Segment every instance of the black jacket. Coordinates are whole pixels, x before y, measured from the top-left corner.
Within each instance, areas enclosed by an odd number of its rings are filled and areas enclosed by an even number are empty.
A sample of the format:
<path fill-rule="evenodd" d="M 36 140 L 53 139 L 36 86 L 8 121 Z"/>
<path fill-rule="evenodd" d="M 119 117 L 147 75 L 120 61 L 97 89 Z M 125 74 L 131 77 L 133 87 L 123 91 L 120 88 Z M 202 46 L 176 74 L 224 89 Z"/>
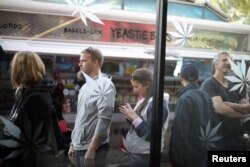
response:
<path fill-rule="evenodd" d="M 53 108 L 51 94 L 54 88 L 54 82 L 44 78 L 41 82 L 35 84 L 28 88 L 21 90 L 19 96 L 16 100 L 14 104 L 11 112 L 9 116 L 9 120 L 15 125 L 20 128 L 23 137 L 19 137 L 11 135 L 10 129 L 5 128 L 5 138 L 9 138 L 19 142 L 23 144 L 21 148 L 23 153 L 18 154 L 8 161 L 8 166 L 31 166 L 35 167 L 39 165 L 36 164 L 43 164 L 43 162 L 38 162 L 38 155 L 43 154 L 45 150 L 51 154 L 53 150 L 49 142 L 54 138 L 50 136 L 57 131 L 54 127 L 56 124 L 56 117 Z M 8 151 L 13 154 L 20 150 L 19 148 L 15 148 Z"/>
<path fill-rule="evenodd" d="M 207 165 L 207 150 L 211 150 L 216 149 L 216 136 L 211 134 L 211 136 L 205 134 L 210 134 L 212 129 L 216 126 L 214 119 L 214 110 L 212 101 L 210 97 L 206 92 L 201 90 L 197 84 L 191 84 L 181 90 L 179 94 L 179 98 L 177 102 L 175 114 L 172 131 L 171 137 L 170 150 L 170 160 L 175 166 L 196 167 L 202 167 Z M 215 138 L 215 141 L 211 140 Z"/>

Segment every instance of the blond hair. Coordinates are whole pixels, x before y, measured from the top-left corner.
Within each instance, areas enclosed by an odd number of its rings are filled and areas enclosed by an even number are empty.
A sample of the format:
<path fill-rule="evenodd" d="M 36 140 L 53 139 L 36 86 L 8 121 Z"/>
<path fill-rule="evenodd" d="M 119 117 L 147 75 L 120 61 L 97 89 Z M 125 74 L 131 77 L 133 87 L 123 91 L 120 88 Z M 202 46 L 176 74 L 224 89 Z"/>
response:
<path fill-rule="evenodd" d="M 17 52 L 14 56 L 11 63 L 11 82 L 13 87 L 16 88 L 20 87 L 25 88 L 29 87 L 33 84 L 38 82 L 44 78 L 45 74 L 45 66 L 43 62 L 37 54 L 33 52 L 27 51 L 19 51 L 21 52 Z"/>

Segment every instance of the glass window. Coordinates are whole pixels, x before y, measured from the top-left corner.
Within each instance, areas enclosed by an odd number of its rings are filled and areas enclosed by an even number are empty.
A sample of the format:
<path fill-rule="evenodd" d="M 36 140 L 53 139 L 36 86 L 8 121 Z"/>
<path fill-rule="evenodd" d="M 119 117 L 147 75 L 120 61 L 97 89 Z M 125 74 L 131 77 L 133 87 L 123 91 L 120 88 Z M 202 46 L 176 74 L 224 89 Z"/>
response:
<path fill-rule="evenodd" d="M 202 12 L 201 8 L 194 6 L 188 5 L 177 3 L 169 3 L 168 6 L 168 13 L 169 15 L 182 16 L 194 18 L 202 18 Z"/>
<path fill-rule="evenodd" d="M 205 19 L 209 20 L 224 21 L 222 18 L 215 14 L 204 6 L 191 5 L 179 3 L 169 2 L 168 5 L 168 14 L 170 15 L 179 16 L 183 16 L 193 18 Z"/>
<path fill-rule="evenodd" d="M 43 55 L 40 56 L 45 66 L 47 72 L 48 72 L 52 71 L 54 67 L 53 66 L 54 62 L 53 64 L 54 60 L 53 61 L 54 57 L 50 56 L 51 57 L 47 56 L 41 56 Z"/>
<path fill-rule="evenodd" d="M 205 9 L 204 12 L 204 19 L 210 20 L 221 21 L 222 21 L 221 17 L 220 17 L 213 12 L 208 9 Z"/>
<path fill-rule="evenodd" d="M 96 1 L 92 4 L 100 4 L 107 5 L 107 7 L 114 9 L 121 9 L 122 8 L 122 4 L 124 0 L 114 0 L 116 1 L 112 0 L 94 0 Z"/>
<path fill-rule="evenodd" d="M 196 58 L 184 58 L 183 61 L 183 63 L 191 62 L 197 65 L 199 72 L 199 76 L 201 80 L 206 78 L 212 75 L 212 70 L 211 66 L 212 62 L 212 59 Z"/>
<path fill-rule="evenodd" d="M 114 9 L 121 9 L 122 4 L 121 6 L 123 0 L 114 0 L 116 1 L 112 0 L 96 0 L 92 2 L 91 5 L 102 4 L 102 5 L 106 5 L 111 8 Z M 31 1 L 44 2 L 59 4 L 67 4 L 67 2 L 63 0 L 33 0 Z"/>
<path fill-rule="evenodd" d="M 10 78 L 10 63 L 12 59 L 13 55 L 14 54 L 8 54 L 4 52 L 1 52 L 0 57 L 0 95 L 0 115 L 4 114 L 8 114 L 14 101 L 14 91 L 11 85 Z"/>
<path fill-rule="evenodd" d="M 79 71 L 79 65 L 78 67 L 79 61 L 79 57 L 73 56 L 75 57 L 71 56 L 56 56 L 55 68 L 60 72 L 64 72 L 75 73 L 78 71 Z"/>
<path fill-rule="evenodd" d="M 124 0 L 124 9 L 127 10 L 142 12 L 142 11 L 145 12 L 155 12 L 156 10 L 156 1 L 154 0 L 144 0 L 142 4 L 142 1 L 138 0 Z"/>
<path fill-rule="evenodd" d="M 0 77 L 8 77 L 9 75 L 9 70 L 11 59 L 12 61 L 13 54 L 7 53 L 3 50 L 2 46 L 0 44 Z"/>
<path fill-rule="evenodd" d="M 109 75 L 117 76 L 118 75 L 122 72 L 121 69 L 122 71 L 121 67 L 122 68 L 120 64 L 122 63 L 119 63 L 111 61 L 104 61 L 102 68 L 102 69 L 101 71 L 106 74 Z"/>
<path fill-rule="evenodd" d="M 168 2 L 168 15 L 180 16 L 184 16 L 194 18 L 207 19 L 209 20 L 224 21 L 224 20 L 213 12 L 206 8 L 206 6 L 199 6 L 193 3 L 188 4 L 184 2 L 185 3 L 172 2 Z M 108 8 L 113 9 L 121 9 L 133 11 L 155 13 L 156 11 L 156 0 L 104 0 L 95 0 L 88 6 L 101 5 L 107 5 Z M 67 2 L 62 0 L 33 0 L 31 1 L 44 2 L 58 4 L 67 4 Z"/>
<path fill-rule="evenodd" d="M 55 58 L 55 63 L 54 68 L 60 73 L 62 77 L 62 81 L 64 85 L 64 89 L 63 91 L 65 98 L 65 102 L 64 107 L 63 109 L 64 113 L 76 112 L 77 102 L 77 97 L 80 86 L 76 79 L 77 75 L 77 73 L 80 69 L 79 68 L 79 56 L 68 55 L 66 56 L 57 55 Z"/>

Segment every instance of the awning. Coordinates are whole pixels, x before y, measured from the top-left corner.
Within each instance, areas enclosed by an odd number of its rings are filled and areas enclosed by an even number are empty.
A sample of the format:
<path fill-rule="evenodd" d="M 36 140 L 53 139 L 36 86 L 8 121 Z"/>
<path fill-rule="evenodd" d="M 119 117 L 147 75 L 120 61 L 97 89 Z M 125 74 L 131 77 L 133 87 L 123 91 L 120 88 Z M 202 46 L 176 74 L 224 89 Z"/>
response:
<path fill-rule="evenodd" d="M 150 60 L 154 60 L 154 48 L 151 46 L 137 45 L 139 46 L 129 45 L 123 45 L 88 43 L 77 43 L 46 41 L 36 41 L 24 40 L 4 39 L 0 39 L 0 44 L 4 51 L 8 52 L 27 51 L 31 51 L 39 53 L 48 54 L 55 54 L 70 55 L 80 55 L 81 51 L 90 46 L 93 47 L 99 48 L 105 57 L 116 58 L 142 59 Z M 220 51 L 199 50 L 182 48 L 166 48 L 166 60 L 176 61 L 180 58 L 187 57 L 192 58 L 196 58 L 213 59 L 214 55 Z M 231 53 L 232 57 L 236 60 L 240 60 L 242 59 L 250 61 L 250 55 L 243 53 Z"/>
<path fill-rule="evenodd" d="M 28 51 L 32 51 L 37 53 L 52 54 L 74 55 L 78 55 L 82 52 L 81 51 L 88 47 L 95 47 L 101 50 L 101 51 L 105 57 L 118 58 L 144 59 L 153 60 L 155 55 L 147 53 L 148 47 L 144 46 L 118 45 L 101 44 L 97 44 L 75 43 L 58 42 L 44 41 L 36 41 L 22 40 L 4 39 L 0 39 L 0 45 L 2 46 L 3 50 L 7 52 Z M 173 56 L 168 56 L 167 55 L 166 60 L 174 61 L 178 60 Z"/>

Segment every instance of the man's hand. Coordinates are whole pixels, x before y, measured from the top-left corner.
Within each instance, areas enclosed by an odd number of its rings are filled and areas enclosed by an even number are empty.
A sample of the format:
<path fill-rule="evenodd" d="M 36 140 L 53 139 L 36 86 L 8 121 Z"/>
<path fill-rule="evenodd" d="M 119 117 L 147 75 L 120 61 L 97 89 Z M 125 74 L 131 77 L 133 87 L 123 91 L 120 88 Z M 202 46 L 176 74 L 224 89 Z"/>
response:
<path fill-rule="evenodd" d="M 238 103 L 225 102 L 225 104 L 231 107 L 238 112 L 244 115 L 246 114 L 250 114 L 250 104 L 245 102 L 242 103 L 242 101 L 239 105 Z"/>
<path fill-rule="evenodd" d="M 94 167 L 94 166 L 95 162 L 94 164 L 95 153 L 96 149 L 92 147 L 90 147 L 87 151 L 84 158 L 84 166 L 89 167 Z"/>
<path fill-rule="evenodd" d="M 70 146 L 68 153 L 68 156 L 71 162 L 74 163 L 75 162 L 74 155 L 75 157 L 75 152 L 73 148 L 73 146 Z"/>
<path fill-rule="evenodd" d="M 94 164 L 94 162 L 96 151 L 100 145 L 100 144 L 102 140 L 102 138 L 100 136 L 96 135 L 94 135 L 90 143 L 87 151 L 84 157 L 84 165 L 87 167 L 94 167 L 95 162 Z"/>

